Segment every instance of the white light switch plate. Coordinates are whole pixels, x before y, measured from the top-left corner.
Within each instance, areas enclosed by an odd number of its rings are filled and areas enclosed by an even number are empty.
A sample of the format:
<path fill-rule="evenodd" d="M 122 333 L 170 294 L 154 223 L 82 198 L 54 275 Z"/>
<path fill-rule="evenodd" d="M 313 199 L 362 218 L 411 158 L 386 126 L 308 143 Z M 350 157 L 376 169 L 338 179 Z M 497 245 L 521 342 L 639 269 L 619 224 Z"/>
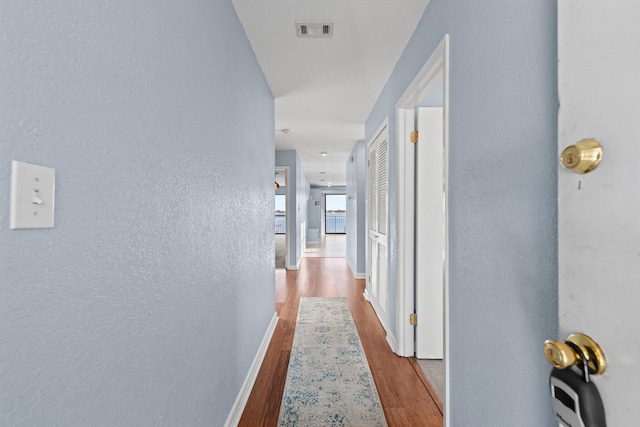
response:
<path fill-rule="evenodd" d="M 21 229 L 52 228 L 54 224 L 55 169 L 43 166 L 20 162 L 13 160 L 12 165 L 11 194 L 10 229 Z"/>

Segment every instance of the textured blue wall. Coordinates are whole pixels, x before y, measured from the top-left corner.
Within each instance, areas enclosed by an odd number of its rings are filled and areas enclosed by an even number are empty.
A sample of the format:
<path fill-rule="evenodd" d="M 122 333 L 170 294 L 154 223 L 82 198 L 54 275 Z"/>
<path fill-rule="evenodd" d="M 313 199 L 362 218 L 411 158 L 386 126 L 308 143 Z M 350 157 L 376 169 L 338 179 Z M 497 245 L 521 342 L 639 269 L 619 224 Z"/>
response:
<path fill-rule="evenodd" d="M 315 224 L 310 224 L 313 226 L 318 226 L 318 230 L 320 235 L 324 233 L 325 229 L 324 218 L 324 203 L 325 201 L 323 192 L 323 188 L 327 187 L 312 187 L 310 189 L 309 200 L 312 200 L 315 204 L 315 200 L 320 202 L 318 209 L 319 222 L 318 220 Z"/>
<path fill-rule="evenodd" d="M 347 203 L 347 246 L 346 251 L 347 259 L 354 273 L 362 276 L 366 275 L 366 223 L 366 207 L 365 202 L 367 181 L 366 168 L 367 170 L 366 145 L 364 141 L 358 141 L 354 146 L 350 155 L 346 163 L 346 177 L 347 181 L 346 185 Z"/>
<path fill-rule="evenodd" d="M 323 233 L 324 222 L 324 218 L 322 215 L 322 205 L 324 202 L 324 198 L 322 194 L 321 189 L 316 187 L 310 188 L 307 215 L 307 225 L 308 229 L 317 228 L 319 234 Z M 315 205 L 316 201 L 320 204 Z"/>
<path fill-rule="evenodd" d="M 366 123 L 367 141 L 387 115 L 390 119 L 391 153 L 390 188 L 396 187 L 395 104 L 445 34 L 450 33 L 450 138 L 449 142 L 450 252 L 450 326 L 451 418 L 453 427 L 482 426 L 536 427 L 557 425 L 551 415 L 547 385 L 549 368 L 540 349 L 544 339 L 557 334 L 557 200 L 556 118 L 558 108 L 556 86 L 556 2 L 551 0 L 497 1 L 431 0 L 420 22 Z M 397 199 L 395 192 L 390 191 L 391 292 L 396 293 Z M 390 307 L 390 319 L 395 319 L 395 307 Z"/>
<path fill-rule="evenodd" d="M 3 0 L 0 15 L 0 243 L 0 425 L 168 425 L 223 425 L 275 311 L 273 248 L 274 109 L 272 96 L 230 1 L 156 2 L 30 2 Z M 54 229 L 9 231 L 10 160 L 14 159 L 56 168 L 56 221 Z"/>

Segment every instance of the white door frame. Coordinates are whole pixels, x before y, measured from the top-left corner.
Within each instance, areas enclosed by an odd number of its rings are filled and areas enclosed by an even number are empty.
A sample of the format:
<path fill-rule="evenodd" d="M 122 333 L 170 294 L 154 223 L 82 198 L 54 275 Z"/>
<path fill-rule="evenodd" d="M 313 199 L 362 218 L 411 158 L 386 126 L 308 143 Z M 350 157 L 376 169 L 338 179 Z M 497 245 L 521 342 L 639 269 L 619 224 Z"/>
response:
<path fill-rule="evenodd" d="M 415 151 L 410 141 L 410 134 L 413 130 L 415 110 L 421 100 L 425 98 L 438 83 L 442 82 L 444 89 L 443 101 L 444 117 L 443 148 L 444 162 L 443 166 L 445 202 L 444 307 L 444 323 L 445 405 L 444 426 L 449 425 L 449 347 L 449 256 L 448 185 L 449 181 L 448 160 L 449 61 L 449 36 L 445 35 L 439 44 L 396 104 L 396 123 L 398 219 L 398 264 L 396 281 L 397 303 L 397 354 L 401 356 L 414 356 L 414 327 L 409 324 L 409 317 L 414 311 L 414 264 L 415 248 L 414 243 L 415 229 L 414 224 L 415 202 Z"/>
<path fill-rule="evenodd" d="M 291 221 L 289 205 L 290 197 L 291 197 L 290 190 L 290 166 L 282 166 L 276 165 L 274 169 L 284 170 L 285 174 L 285 269 L 288 270 L 292 268 L 289 262 L 291 250 Z"/>

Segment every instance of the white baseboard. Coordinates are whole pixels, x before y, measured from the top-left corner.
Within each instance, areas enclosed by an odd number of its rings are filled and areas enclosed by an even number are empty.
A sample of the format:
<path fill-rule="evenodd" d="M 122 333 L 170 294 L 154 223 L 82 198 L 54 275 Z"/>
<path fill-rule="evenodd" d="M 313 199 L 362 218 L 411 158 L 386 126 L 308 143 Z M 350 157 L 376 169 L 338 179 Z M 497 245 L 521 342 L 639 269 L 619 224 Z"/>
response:
<path fill-rule="evenodd" d="M 397 348 L 398 350 L 397 342 L 394 336 L 387 331 L 386 339 L 392 351 L 396 354 L 398 354 Z"/>
<path fill-rule="evenodd" d="M 296 265 L 290 265 L 286 266 L 286 269 L 289 270 L 295 270 L 293 271 L 299 270 L 302 260 L 303 256 L 299 257 Z"/>
<path fill-rule="evenodd" d="M 275 313 L 271 321 L 248 373 L 225 423 L 225 427 L 234 427 L 238 425 L 255 382 L 269 345 L 279 319 L 277 313 Z"/>
<path fill-rule="evenodd" d="M 386 334 L 386 339 L 391 349 L 394 353 L 398 354 L 398 348 L 397 341 L 394 335 L 390 331 L 388 326 L 384 320 L 380 316 L 378 312 L 382 310 L 378 307 L 376 300 L 371 298 L 371 296 L 368 292 L 368 289 L 365 289 L 363 295 L 366 301 L 367 301 L 371 304 L 378 319 Z"/>
<path fill-rule="evenodd" d="M 356 279 L 365 279 L 366 277 L 366 273 L 357 273 L 356 268 L 355 270 L 351 262 L 351 261 L 347 256 L 346 259 L 351 270 L 353 274 Z"/>

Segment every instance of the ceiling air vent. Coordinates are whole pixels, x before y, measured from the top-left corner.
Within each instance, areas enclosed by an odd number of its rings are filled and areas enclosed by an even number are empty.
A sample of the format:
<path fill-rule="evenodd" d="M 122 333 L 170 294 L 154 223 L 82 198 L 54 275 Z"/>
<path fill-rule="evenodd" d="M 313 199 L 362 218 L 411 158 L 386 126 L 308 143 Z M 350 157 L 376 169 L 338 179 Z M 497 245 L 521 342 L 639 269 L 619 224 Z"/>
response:
<path fill-rule="evenodd" d="M 306 22 L 296 22 L 296 32 L 298 37 L 304 38 L 332 37 L 333 33 L 333 22 L 327 21 L 308 21 Z"/>

